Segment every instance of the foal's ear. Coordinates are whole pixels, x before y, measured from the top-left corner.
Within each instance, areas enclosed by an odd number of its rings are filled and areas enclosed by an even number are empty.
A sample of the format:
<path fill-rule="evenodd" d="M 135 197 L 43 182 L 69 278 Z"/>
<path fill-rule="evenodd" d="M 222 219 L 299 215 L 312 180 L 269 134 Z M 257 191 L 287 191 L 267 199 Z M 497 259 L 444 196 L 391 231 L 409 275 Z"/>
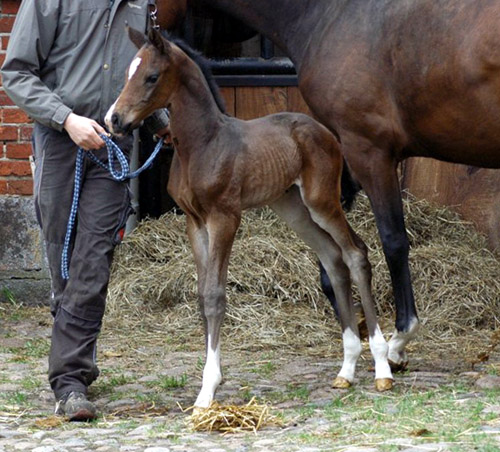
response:
<path fill-rule="evenodd" d="M 127 23 L 126 28 L 130 39 L 137 48 L 139 49 L 145 44 L 146 44 L 147 40 L 146 36 L 144 34 L 137 30 L 128 26 L 128 24 Z"/>
<path fill-rule="evenodd" d="M 148 34 L 148 38 L 152 45 L 164 55 L 168 55 L 170 53 L 171 47 L 170 43 L 164 38 L 158 30 L 153 27 L 151 27 Z"/>

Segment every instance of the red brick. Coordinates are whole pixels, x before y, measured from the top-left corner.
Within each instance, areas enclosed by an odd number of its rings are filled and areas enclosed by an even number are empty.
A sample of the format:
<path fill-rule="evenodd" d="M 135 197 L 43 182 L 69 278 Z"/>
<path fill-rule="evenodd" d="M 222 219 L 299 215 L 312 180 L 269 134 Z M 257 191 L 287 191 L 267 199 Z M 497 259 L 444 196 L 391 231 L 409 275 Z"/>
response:
<path fill-rule="evenodd" d="M 7 143 L 6 148 L 6 157 L 10 159 L 28 159 L 32 152 L 32 147 L 30 143 Z"/>
<path fill-rule="evenodd" d="M 4 17 L 0 17 L 0 32 L 7 33 L 5 32 L 10 32 L 14 23 L 15 17 L 8 17 L 2 16 Z"/>
<path fill-rule="evenodd" d="M 29 161 L 2 160 L 0 163 L 0 176 L 26 176 L 31 175 L 31 167 Z"/>
<path fill-rule="evenodd" d="M 0 106 L 13 106 L 14 104 L 10 98 L 8 96 L 2 88 L 0 91 Z"/>
<path fill-rule="evenodd" d="M 0 194 L 19 195 L 33 195 L 33 181 L 29 178 L 23 178 L 25 179 L 5 180 L 0 180 Z"/>
<path fill-rule="evenodd" d="M 18 12 L 19 8 L 21 2 L 18 0 L 3 0 L 1 8 L 2 8 L 2 14 L 15 14 Z"/>
<path fill-rule="evenodd" d="M 21 123 L 27 123 L 32 122 L 28 115 L 21 110 L 16 108 L 11 108 L 9 109 L 3 109 L 2 114 L 3 122 L 4 124 Z"/>
<path fill-rule="evenodd" d="M 8 141 L 17 140 L 18 138 L 18 127 L 12 126 L 0 126 L 0 141 Z"/>
<path fill-rule="evenodd" d="M 8 46 L 9 40 L 9 36 L 2 36 L 1 39 L 1 47 L 3 51 L 7 51 L 6 50 Z"/>
<path fill-rule="evenodd" d="M 20 127 L 20 141 L 30 141 L 32 136 L 33 127 L 31 126 Z"/>
<path fill-rule="evenodd" d="M 5 60 L 6 55 L 4 54 L 0 54 L 0 66 L 2 66 Z"/>

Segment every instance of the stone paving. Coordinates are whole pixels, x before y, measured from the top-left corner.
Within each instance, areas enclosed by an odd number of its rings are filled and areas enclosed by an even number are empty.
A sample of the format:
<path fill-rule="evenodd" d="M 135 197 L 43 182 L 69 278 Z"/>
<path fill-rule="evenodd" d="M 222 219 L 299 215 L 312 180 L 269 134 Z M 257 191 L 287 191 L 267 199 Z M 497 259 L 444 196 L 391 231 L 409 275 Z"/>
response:
<path fill-rule="evenodd" d="M 225 434 L 193 432 L 186 423 L 187 414 L 180 409 L 189 407 L 195 398 L 200 384 L 202 350 L 172 350 L 165 354 L 164 347 L 154 342 L 141 345 L 127 354 L 119 350 L 114 339 L 104 334 L 101 343 L 100 363 L 102 375 L 92 388 L 90 395 L 102 414 L 96 422 L 79 424 L 65 422 L 51 415 L 55 403 L 46 380 L 46 355 L 50 331 L 48 326 L 40 325 L 30 318 L 12 319 L 0 323 L 0 452 L 28 451 L 41 452 L 117 451 L 130 452 L 269 452 L 321 452 L 325 451 L 360 452 L 426 452 L 479 450 L 485 452 L 500 451 L 500 401 L 495 395 L 500 387 L 500 377 L 480 370 L 449 372 L 445 362 L 441 366 L 415 361 L 413 370 L 397 376 L 396 387 L 403 398 L 411 393 L 428 397 L 429 390 L 449 388 L 453 404 L 463 412 L 481 407 L 477 415 L 479 420 L 472 428 L 463 432 L 464 444 L 444 438 L 425 438 L 426 431 L 438 429 L 431 422 L 419 433 L 412 433 L 402 436 L 400 429 L 381 437 L 378 432 L 370 432 L 370 423 L 379 421 L 381 415 L 388 418 L 401 410 L 397 396 L 387 398 L 374 392 L 369 360 L 360 362 L 356 386 L 350 390 L 333 390 L 329 385 L 340 365 L 339 355 L 332 360 L 311 350 L 310 354 L 294 354 L 293 350 L 253 351 L 227 351 L 224 355 L 224 382 L 216 396 L 225 403 L 243 403 L 253 396 L 272 404 L 273 413 L 282 416 L 285 427 L 268 427 L 256 433 Z M 358 416 L 350 401 L 362 396 L 366 415 Z M 483 435 L 486 442 L 475 450 L 466 440 L 472 435 Z M 366 428 L 360 434 L 356 429 L 364 423 Z M 437 405 L 436 410 L 447 410 Z M 352 436 L 345 434 L 350 428 Z"/>

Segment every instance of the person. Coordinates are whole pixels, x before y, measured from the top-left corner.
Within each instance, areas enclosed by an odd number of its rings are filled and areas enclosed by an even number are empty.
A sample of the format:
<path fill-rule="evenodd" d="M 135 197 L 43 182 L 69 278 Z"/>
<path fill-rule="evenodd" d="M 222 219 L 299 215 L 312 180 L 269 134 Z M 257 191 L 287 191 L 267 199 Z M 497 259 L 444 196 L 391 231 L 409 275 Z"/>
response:
<path fill-rule="evenodd" d="M 96 342 L 101 326 L 114 247 L 119 243 L 126 220 L 131 211 L 128 184 L 113 180 L 110 174 L 88 159 L 84 159 L 83 178 L 76 226 L 73 234 L 68 281 L 61 277 L 61 255 L 71 205 L 77 149 L 94 150 L 94 154 L 103 161 L 107 161 L 107 152 L 100 134 L 105 134 L 103 118 L 124 85 L 127 67 L 137 50 L 126 34 L 126 25 L 145 31 L 149 25 L 150 0 L 23 0 L 13 27 L 5 60 L 1 70 L 5 90 L 11 99 L 34 120 L 33 139 L 35 211 L 43 233 L 49 266 L 52 292 L 51 309 L 53 320 L 48 376 L 56 401 L 56 414 L 66 415 L 70 420 L 91 420 L 96 418 L 96 407 L 87 397 L 87 389 L 100 373 L 96 363 Z M 168 115 L 166 111 L 158 111 L 145 121 L 150 131 L 160 136 L 168 135 Z M 123 150 L 129 153 L 133 141 L 131 135 L 116 142 Z"/>

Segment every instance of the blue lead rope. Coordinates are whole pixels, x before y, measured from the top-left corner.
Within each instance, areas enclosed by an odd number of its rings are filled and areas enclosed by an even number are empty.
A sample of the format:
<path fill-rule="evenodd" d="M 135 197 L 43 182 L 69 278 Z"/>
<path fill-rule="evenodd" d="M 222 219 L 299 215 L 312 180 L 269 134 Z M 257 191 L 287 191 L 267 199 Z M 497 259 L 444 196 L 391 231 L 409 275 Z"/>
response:
<path fill-rule="evenodd" d="M 73 197 L 64 243 L 61 259 L 61 274 L 63 279 L 69 280 L 69 262 L 70 258 L 69 254 L 70 242 L 76 219 L 78 208 L 82 179 L 84 159 L 86 155 L 90 160 L 108 171 L 115 180 L 122 181 L 138 177 L 140 173 L 149 168 L 161 149 L 164 140 L 159 140 L 154 150 L 142 167 L 131 173 L 127 159 L 121 149 L 106 135 L 100 135 L 106 144 L 108 155 L 108 160 L 107 164 L 98 159 L 91 151 L 86 151 L 79 147 L 77 154 L 75 173 Z M 118 161 L 119 169 L 115 168 Z"/>

